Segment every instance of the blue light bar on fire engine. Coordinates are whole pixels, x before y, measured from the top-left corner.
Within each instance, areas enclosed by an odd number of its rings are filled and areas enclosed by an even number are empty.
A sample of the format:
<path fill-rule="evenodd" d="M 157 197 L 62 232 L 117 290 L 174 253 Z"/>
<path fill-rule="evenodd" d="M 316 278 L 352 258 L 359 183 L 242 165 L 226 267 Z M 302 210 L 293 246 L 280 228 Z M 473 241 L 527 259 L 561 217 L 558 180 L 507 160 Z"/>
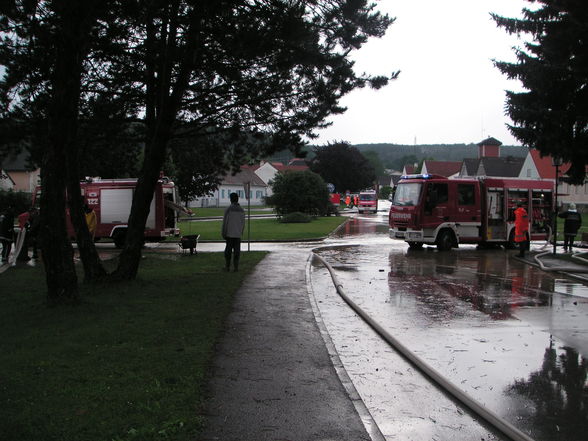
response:
<path fill-rule="evenodd" d="M 411 174 L 407 175 L 403 175 L 399 178 L 402 179 L 429 179 L 433 177 L 432 175 L 428 174 Z"/>

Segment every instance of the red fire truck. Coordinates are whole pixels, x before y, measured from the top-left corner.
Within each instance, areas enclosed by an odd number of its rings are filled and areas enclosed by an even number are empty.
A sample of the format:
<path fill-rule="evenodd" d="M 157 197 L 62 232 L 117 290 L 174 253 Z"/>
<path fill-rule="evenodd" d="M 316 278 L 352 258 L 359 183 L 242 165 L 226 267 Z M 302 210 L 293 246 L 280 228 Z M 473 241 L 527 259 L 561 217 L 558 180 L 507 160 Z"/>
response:
<path fill-rule="evenodd" d="M 97 219 L 97 227 L 95 233 L 95 241 L 104 238 L 112 238 L 117 248 L 124 246 L 128 219 L 130 212 L 134 190 L 137 184 L 137 179 L 113 179 L 87 178 L 80 183 L 84 203 L 95 211 Z M 163 177 L 157 182 L 145 229 L 145 241 L 155 242 L 163 240 L 166 236 L 179 236 L 180 231 L 177 227 L 177 220 L 176 211 L 184 210 L 176 201 L 176 189 L 173 182 Z M 73 240 L 75 233 L 68 214 L 68 233 Z M 39 200 L 41 189 L 39 186 L 36 190 L 33 203 Z"/>
<path fill-rule="evenodd" d="M 520 201 L 529 214 L 530 227 L 529 232 L 531 241 L 545 239 L 550 230 L 553 208 L 554 183 L 550 181 L 536 180 L 526 180 L 515 178 L 474 178 L 450 179 L 441 176 L 424 174 L 402 176 L 396 189 L 389 215 L 390 238 L 405 240 L 411 248 L 419 248 L 426 244 L 435 245 L 441 250 L 448 250 L 464 243 L 487 245 L 498 244 L 511 248 L 514 244 L 514 210 Z"/>
<path fill-rule="evenodd" d="M 363 190 L 359 193 L 358 202 L 358 212 L 361 213 L 369 211 L 376 213 L 378 208 L 378 201 L 377 194 L 376 190 L 371 189 L 367 190 Z"/>

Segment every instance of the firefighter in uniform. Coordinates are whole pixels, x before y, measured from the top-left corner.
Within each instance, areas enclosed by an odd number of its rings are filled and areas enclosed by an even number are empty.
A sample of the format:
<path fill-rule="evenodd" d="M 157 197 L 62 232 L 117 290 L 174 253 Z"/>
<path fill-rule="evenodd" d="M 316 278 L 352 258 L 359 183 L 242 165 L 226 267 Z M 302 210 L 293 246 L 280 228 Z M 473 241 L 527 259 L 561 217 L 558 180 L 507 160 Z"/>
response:
<path fill-rule="evenodd" d="M 528 244 L 528 234 L 529 224 L 528 215 L 526 211 L 522 206 L 522 202 L 517 202 L 517 208 L 514 212 L 515 218 L 515 234 L 514 239 L 516 243 L 518 243 L 520 248 L 519 257 L 524 257 Z"/>

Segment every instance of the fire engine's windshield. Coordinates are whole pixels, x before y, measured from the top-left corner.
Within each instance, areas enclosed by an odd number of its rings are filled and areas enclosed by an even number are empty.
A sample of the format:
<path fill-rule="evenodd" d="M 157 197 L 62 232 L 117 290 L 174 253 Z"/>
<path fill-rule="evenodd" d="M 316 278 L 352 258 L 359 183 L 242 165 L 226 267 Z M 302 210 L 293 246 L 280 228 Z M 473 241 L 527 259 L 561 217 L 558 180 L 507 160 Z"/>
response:
<path fill-rule="evenodd" d="M 376 195 L 375 193 L 371 193 L 363 194 L 361 192 L 359 197 L 361 201 L 375 201 L 376 199 Z"/>
<path fill-rule="evenodd" d="M 422 187 L 422 183 L 414 182 L 412 183 L 400 183 L 397 187 L 394 197 L 393 205 L 404 206 L 413 206 L 418 204 L 421 192 Z"/>

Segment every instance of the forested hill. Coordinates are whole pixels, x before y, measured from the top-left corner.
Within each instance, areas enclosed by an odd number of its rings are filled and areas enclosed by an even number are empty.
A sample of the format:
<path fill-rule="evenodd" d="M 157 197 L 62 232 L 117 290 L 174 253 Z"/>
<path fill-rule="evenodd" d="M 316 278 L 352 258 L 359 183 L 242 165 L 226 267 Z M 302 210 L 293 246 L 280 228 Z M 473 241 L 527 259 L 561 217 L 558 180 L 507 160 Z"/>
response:
<path fill-rule="evenodd" d="M 460 161 L 466 158 L 478 158 L 478 146 L 475 144 L 444 144 L 422 145 L 405 145 L 385 143 L 379 144 L 357 144 L 353 146 L 357 148 L 362 152 L 369 151 L 374 151 L 378 153 L 380 159 L 387 167 L 399 170 L 404 164 L 425 159 L 432 159 L 440 161 Z M 501 156 L 525 157 L 528 151 L 528 147 L 514 146 L 503 146 L 501 148 Z"/>
<path fill-rule="evenodd" d="M 461 161 L 465 158 L 478 158 L 478 146 L 475 144 L 442 144 L 420 145 L 406 145 L 386 143 L 379 143 L 377 144 L 355 144 L 354 147 L 358 148 L 361 152 L 372 151 L 377 152 L 380 159 L 386 168 L 401 170 L 404 165 L 416 162 L 420 162 L 423 159 L 431 159 L 441 161 Z M 516 146 L 501 146 L 501 156 L 526 157 L 528 150 L 526 147 Z M 268 160 L 287 163 L 293 156 L 291 152 L 286 150 L 277 153 Z M 309 160 L 313 155 L 312 150 L 314 146 L 310 145 L 304 149 L 308 153 L 306 157 Z"/>

